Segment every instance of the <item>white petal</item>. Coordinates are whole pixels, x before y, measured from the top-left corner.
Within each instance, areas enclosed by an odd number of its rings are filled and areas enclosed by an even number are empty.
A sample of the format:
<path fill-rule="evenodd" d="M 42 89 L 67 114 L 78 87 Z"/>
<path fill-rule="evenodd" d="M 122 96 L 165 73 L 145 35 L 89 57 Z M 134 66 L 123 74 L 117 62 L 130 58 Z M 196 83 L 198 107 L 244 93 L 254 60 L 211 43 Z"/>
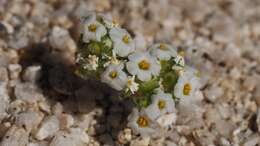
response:
<path fill-rule="evenodd" d="M 138 62 L 144 58 L 144 53 L 142 52 L 136 52 L 138 53 L 134 53 L 128 56 L 128 58 L 129 60 L 134 62 Z"/>
<path fill-rule="evenodd" d="M 160 110 L 159 110 L 157 105 L 156 104 L 152 104 L 150 105 L 146 108 L 144 110 L 146 115 L 153 121 L 159 117 L 160 115 Z"/>
<path fill-rule="evenodd" d="M 159 51 L 158 49 L 157 53 L 157 57 L 161 60 L 168 60 L 172 57 L 171 56 L 169 53 L 171 52 L 167 51 Z"/>
<path fill-rule="evenodd" d="M 107 32 L 106 28 L 101 24 L 99 24 L 99 25 L 96 32 L 96 39 L 97 41 L 101 41 L 101 39 Z"/>
<path fill-rule="evenodd" d="M 161 66 L 159 64 L 155 63 L 154 63 L 151 68 L 151 73 L 156 76 L 160 74 Z"/>
<path fill-rule="evenodd" d="M 129 61 L 131 62 L 127 62 L 126 65 L 126 67 L 129 73 L 133 75 L 136 75 L 138 72 L 138 65 L 136 63 Z"/>
<path fill-rule="evenodd" d="M 114 45 L 114 49 L 115 53 L 121 57 L 123 57 L 127 56 L 130 52 L 131 51 L 129 47 L 123 43 L 121 42 L 115 42 Z"/>
<path fill-rule="evenodd" d="M 142 81 L 147 81 L 151 79 L 151 73 L 146 71 L 145 72 L 143 71 L 139 71 L 137 74 L 138 79 L 140 79 Z"/>
<path fill-rule="evenodd" d="M 127 33 L 126 30 L 125 30 L 121 28 L 115 27 L 111 29 L 109 33 L 110 36 L 113 41 L 114 41 L 120 38 L 121 40 L 122 36 L 123 36 Z"/>

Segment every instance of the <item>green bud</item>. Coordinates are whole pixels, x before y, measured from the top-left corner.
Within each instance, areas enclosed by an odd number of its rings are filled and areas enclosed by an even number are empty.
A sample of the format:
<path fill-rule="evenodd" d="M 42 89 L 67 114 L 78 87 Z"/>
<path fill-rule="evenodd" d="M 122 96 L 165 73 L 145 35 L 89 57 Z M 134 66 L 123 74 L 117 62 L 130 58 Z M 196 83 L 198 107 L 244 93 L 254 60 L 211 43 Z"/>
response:
<path fill-rule="evenodd" d="M 178 80 L 178 74 L 174 71 L 170 71 L 166 73 L 162 76 L 163 82 L 162 80 L 162 84 L 165 90 L 165 92 L 169 92 L 172 93 L 175 86 Z"/>
<path fill-rule="evenodd" d="M 144 108 L 148 106 L 150 104 L 151 100 L 149 97 L 135 97 L 134 102 L 135 104 L 139 109 Z"/>
<path fill-rule="evenodd" d="M 142 94 L 147 95 L 147 94 L 151 94 L 154 90 L 155 89 L 159 87 L 159 82 L 157 78 L 154 78 L 150 80 L 145 82 L 140 83 L 139 90 Z"/>

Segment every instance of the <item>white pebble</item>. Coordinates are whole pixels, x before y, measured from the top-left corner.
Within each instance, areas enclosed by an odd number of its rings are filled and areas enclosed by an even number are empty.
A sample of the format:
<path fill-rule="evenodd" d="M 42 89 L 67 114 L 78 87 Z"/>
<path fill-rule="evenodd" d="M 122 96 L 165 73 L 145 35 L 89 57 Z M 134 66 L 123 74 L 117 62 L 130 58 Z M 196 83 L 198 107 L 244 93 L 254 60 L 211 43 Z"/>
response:
<path fill-rule="evenodd" d="M 27 67 L 23 75 L 23 80 L 34 83 L 39 80 L 41 71 L 41 66 L 40 66 L 36 65 L 38 66 L 33 66 Z"/>
<path fill-rule="evenodd" d="M 78 128 L 73 128 L 71 129 L 70 129 L 69 133 L 62 131 L 57 133 L 53 139 L 50 144 L 50 146 L 84 146 L 88 144 L 89 142 L 89 138 L 87 134 L 82 130 Z"/>
<path fill-rule="evenodd" d="M 26 146 L 28 142 L 28 134 L 23 128 L 19 128 L 19 127 L 14 126 L 10 128 L 7 132 L 2 140 L 2 142 L 0 144 L 2 146 Z"/>
<path fill-rule="evenodd" d="M 55 116 L 52 116 L 48 117 L 45 119 L 37 132 L 35 136 L 38 140 L 42 140 L 46 138 L 54 136 L 54 134 L 58 131 L 60 127 L 59 126 L 60 122 L 58 118 Z"/>
<path fill-rule="evenodd" d="M 8 69 L 10 73 L 10 78 L 13 79 L 18 79 L 21 71 L 22 71 L 22 69 L 21 65 L 17 64 L 10 64 L 8 67 Z"/>
<path fill-rule="evenodd" d="M 30 103 L 36 103 L 37 101 L 44 100 L 43 95 L 39 89 L 33 84 L 29 83 L 20 83 L 15 86 L 15 94 L 16 98 L 24 101 Z"/>
<path fill-rule="evenodd" d="M 9 100 L 9 95 L 7 93 L 7 83 L 2 81 L 0 81 L 0 122 L 7 116 L 7 112 L 6 112 L 9 106 L 10 98 Z"/>
<path fill-rule="evenodd" d="M 169 113 L 171 114 L 167 114 L 163 115 L 156 120 L 158 124 L 162 127 L 167 127 L 173 125 L 176 121 L 177 117 L 175 113 Z"/>
<path fill-rule="evenodd" d="M 26 132 L 31 132 L 31 130 L 36 129 L 38 125 L 39 125 L 43 118 L 43 114 L 42 113 L 32 112 L 23 112 L 25 113 L 21 113 L 16 116 L 16 122 L 15 120 L 16 125 L 24 128 L 28 131 Z"/>

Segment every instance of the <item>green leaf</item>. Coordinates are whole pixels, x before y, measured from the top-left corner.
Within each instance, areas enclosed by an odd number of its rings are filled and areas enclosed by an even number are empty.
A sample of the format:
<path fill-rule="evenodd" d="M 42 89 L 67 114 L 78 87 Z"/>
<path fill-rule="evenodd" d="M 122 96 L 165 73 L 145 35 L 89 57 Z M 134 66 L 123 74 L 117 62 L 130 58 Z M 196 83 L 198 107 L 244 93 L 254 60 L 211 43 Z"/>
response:
<path fill-rule="evenodd" d="M 172 60 L 166 60 L 168 61 L 164 60 L 161 60 L 160 62 L 161 66 L 161 70 L 160 74 L 164 74 L 172 70 L 172 65 L 173 67 L 174 63 Z"/>
<path fill-rule="evenodd" d="M 102 45 L 101 47 L 100 43 L 93 41 L 91 41 L 88 45 L 88 50 L 87 50 L 90 54 L 94 54 L 98 56 L 100 56 L 102 52 L 101 53 Z"/>
<path fill-rule="evenodd" d="M 139 109 L 144 108 L 148 106 L 150 104 L 151 100 L 150 96 L 145 96 L 143 97 L 134 97 L 134 100 L 133 100 L 135 104 Z"/>
<path fill-rule="evenodd" d="M 153 91 L 154 89 L 159 87 L 159 83 L 157 78 L 154 78 L 150 80 L 142 83 L 140 83 L 139 90 L 140 92 L 144 94 L 144 95 L 153 93 Z"/>
<path fill-rule="evenodd" d="M 164 74 L 162 77 L 162 80 L 163 78 L 162 84 L 166 92 L 168 92 L 172 93 L 176 84 L 178 80 L 178 74 L 174 71 L 169 71 L 169 72 Z"/>

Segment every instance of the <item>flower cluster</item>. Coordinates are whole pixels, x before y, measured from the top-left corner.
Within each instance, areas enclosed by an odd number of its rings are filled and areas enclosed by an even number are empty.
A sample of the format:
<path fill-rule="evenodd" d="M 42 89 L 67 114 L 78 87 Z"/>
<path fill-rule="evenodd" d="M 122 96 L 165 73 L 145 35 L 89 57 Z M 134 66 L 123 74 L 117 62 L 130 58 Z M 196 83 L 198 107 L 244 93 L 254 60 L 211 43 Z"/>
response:
<path fill-rule="evenodd" d="M 95 78 L 108 85 L 121 93 L 121 97 L 129 97 L 132 99 L 136 106 L 129 118 L 129 126 L 133 128 L 135 132 L 144 136 L 149 135 L 155 132 L 157 128 L 168 128 L 175 122 L 176 118 L 175 103 L 190 100 L 199 86 L 199 76 L 198 71 L 185 65 L 184 58 L 184 53 L 180 52 L 178 53 L 176 48 L 173 46 L 164 42 L 155 44 L 144 51 L 135 47 L 135 40 L 128 31 L 122 28 L 113 21 L 101 14 L 92 13 L 82 19 L 81 28 L 81 34 L 78 45 L 78 50 L 76 54 L 76 60 L 77 68 L 76 73 L 83 78 Z"/>

